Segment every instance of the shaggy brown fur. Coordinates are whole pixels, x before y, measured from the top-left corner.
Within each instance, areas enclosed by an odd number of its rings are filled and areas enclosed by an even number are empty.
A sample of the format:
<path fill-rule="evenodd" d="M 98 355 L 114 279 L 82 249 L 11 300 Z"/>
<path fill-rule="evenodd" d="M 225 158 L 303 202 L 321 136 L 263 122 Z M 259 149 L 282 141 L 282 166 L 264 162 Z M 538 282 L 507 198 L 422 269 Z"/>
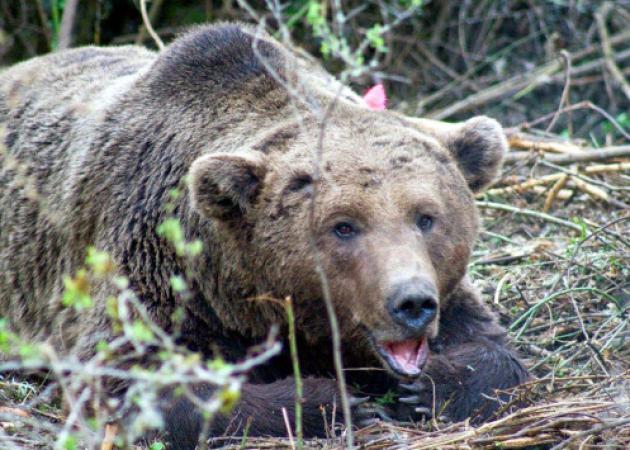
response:
<path fill-rule="evenodd" d="M 495 176 L 507 144 L 498 123 L 482 116 L 454 125 L 405 117 L 389 111 L 370 111 L 357 96 L 271 39 L 238 24 L 197 28 L 178 39 L 160 55 L 135 47 L 77 49 L 30 60 L 0 74 L 0 117 L 9 154 L 29 168 L 28 176 L 35 180 L 36 199 L 12 169 L 0 170 L 0 312 L 26 339 L 48 340 L 60 350 L 88 357 L 98 342 L 113 336 L 103 305 L 110 290 L 103 286 L 95 291 L 96 306 L 80 314 L 61 305 L 62 277 L 82 266 L 86 245 L 109 251 L 156 322 L 169 331 L 177 301 L 168 281 L 174 273 L 186 277 L 192 292 L 179 339 L 209 356 L 216 347 L 231 361 L 244 357 L 246 348 L 263 338 L 273 323 L 284 323 L 282 312 L 269 303 L 247 301 L 257 295 L 292 296 L 295 301 L 300 355 L 306 376 L 305 431 L 310 436 L 324 433 L 319 405 L 332 403 L 335 394 L 328 326 L 310 240 L 312 232 L 329 282 L 341 329 L 346 367 L 388 366 L 377 350 L 379 343 L 431 338 L 431 356 L 414 386 L 413 406 L 429 406 L 433 400 L 426 376 L 436 381 L 437 401 L 453 419 L 464 418 L 483 408 L 482 419 L 494 409 L 481 395 L 517 384 L 528 375 L 506 344 L 505 334 L 464 276 L 479 222 L 471 192 L 481 190 Z M 219 434 L 237 417 L 253 417 L 250 435 L 285 435 L 280 408 L 293 409 L 291 367 L 287 350 L 268 364 L 252 372 L 234 416 L 214 419 L 211 432 Z M 177 256 L 172 246 L 157 235 L 156 228 L 168 215 L 164 208 L 169 192 L 190 173 L 190 194 L 174 208 L 188 239 L 201 239 L 205 250 L 194 262 Z M 166 428 L 176 448 L 193 448 L 202 419 L 189 401 L 165 395 Z M 421 305 L 432 310 L 422 326 L 399 322 L 410 302 L 392 305 L 411 282 L 429 300 Z M 368 373 L 351 380 L 376 395 L 398 385 L 396 376 Z M 315 170 L 314 158 L 322 132 L 321 172 Z M 316 186 L 315 221 L 310 227 L 309 207 Z M 351 236 L 339 236 L 339 224 L 351 225 Z M 198 386 L 201 395 L 210 395 L 210 386 Z M 401 406 L 396 413 L 405 419 L 410 412 Z M 331 103 L 335 103 L 323 124 L 321 119 Z"/>

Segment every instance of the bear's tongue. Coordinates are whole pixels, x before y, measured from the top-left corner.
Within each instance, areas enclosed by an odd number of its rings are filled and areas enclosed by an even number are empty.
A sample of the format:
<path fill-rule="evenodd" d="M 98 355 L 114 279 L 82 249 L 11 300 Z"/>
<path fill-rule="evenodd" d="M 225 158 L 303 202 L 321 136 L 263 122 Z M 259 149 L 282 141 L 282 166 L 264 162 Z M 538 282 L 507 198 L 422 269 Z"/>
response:
<path fill-rule="evenodd" d="M 405 374 L 410 376 L 414 376 L 418 375 L 428 356 L 428 346 L 427 339 L 423 338 L 417 340 L 410 340 L 395 342 L 388 342 L 384 344 L 385 349 L 401 371 Z"/>

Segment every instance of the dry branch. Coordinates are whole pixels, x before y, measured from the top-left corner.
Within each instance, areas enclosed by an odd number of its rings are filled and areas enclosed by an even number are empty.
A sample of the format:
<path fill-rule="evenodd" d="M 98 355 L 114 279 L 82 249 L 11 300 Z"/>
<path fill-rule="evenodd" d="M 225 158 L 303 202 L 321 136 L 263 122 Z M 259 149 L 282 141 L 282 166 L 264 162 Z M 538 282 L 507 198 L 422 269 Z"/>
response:
<path fill-rule="evenodd" d="M 105 435 L 103 440 L 101 444 L 101 450 L 113 450 L 114 446 L 114 442 L 116 437 L 118 433 L 118 424 L 107 424 L 105 428 Z"/>
<path fill-rule="evenodd" d="M 518 193 L 533 189 L 538 186 L 545 185 L 551 182 L 555 182 L 560 179 L 566 174 L 577 177 L 581 174 L 592 175 L 615 172 L 619 172 L 630 171 L 630 162 L 620 162 L 622 163 L 604 164 L 600 164 L 588 166 L 581 168 L 579 172 L 569 170 L 535 178 L 530 179 L 523 182 L 509 185 L 504 187 L 491 189 L 486 192 L 492 195 L 500 195 Z"/>
<path fill-rule="evenodd" d="M 557 193 L 555 199 L 560 200 L 566 200 L 570 199 L 573 195 L 574 191 L 570 189 L 560 189 Z M 533 186 L 532 191 L 538 195 L 541 195 L 547 193 L 548 195 L 548 189 L 543 186 Z"/>
<path fill-rule="evenodd" d="M 543 65 L 529 73 L 517 75 L 511 78 L 465 98 L 465 99 L 450 105 L 442 109 L 428 113 L 425 117 L 436 119 L 445 119 L 454 115 L 483 105 L 519 91 L 526 88 L 531 89 L 549 82 L 552 76 L 556 75 L 563 67 L 564 63 L 560 58 Z M 585 57 L 590 55 L 596 51 L 596 47 L 592 46 L 570 55 L 571 61 L 575 62 Z M 610 38 L 610 45 L 625 42 L 630 39 L 630 31 L 626 31 Z"/>
<path fill-rule="evenodd" d="M 438 110 L 425 114 L 426 117 L 436 119 L 445 119 L 457 114 L 495 101 L 526 88 L 531 89 L 551 81 L 562 69 L 564 64 L 562 59 L 557 59 L 543 65 L 529 73 L 517 75 L 507 80 L 471 95 L 460 101 Z M 598 49 L 594 45 L 569 55 L 571 61 L 576 62 L 595 53 Z M 608 39 L 611 45 L 622 43 L 630 40 L 630 31 L 624 31 Z M 429 102 L 426 98 L 416 110 L 422 111 Z M 441 98 L 442 93 L 440 92 L 430 97 Z M 618 55 L 613 55 L 614 60 Z M 628 51 L 623 54 L 627 56 Z"/>
<path fill-rule="evenodd" d="M 619 86 L 624 93 L 628 100 L 630 100 L 630 87 L 623 74 L 615 62 L 614 55 L 607 28 L 606 27 L 606 20 L 613 7 L 612 3 L 606 1 L 595 14 L 595 17 L 599 34 L 601 41 L 602 50 L 604 55 L 606 66 L 614 80 Z"/>
<path fill-rule="evenodd" d="M 543 84 L 549 81 L 550 77 L 563 67 L 561 61 L 553 61 L 542 66 L 527 74 L 521 74 L 470 96 L 445 108 L 426 114 L 427 118 L 442 120 L 461 112 L 467 111 L 516 92 L 522 89 Z"/>
<path fill-rule="evenodd" d="M 540 160 L 557 164 L 564 164 L 579 163 L 595 161 L 602 161 L 610 159 L 630 157 L 630 145 L 622 145 L 620 146 L 614 146 L 598 149 L 591 148 L 578 152 L 569 153 L 554 155 L 546 155 Z M 533 155 L 529 152 L 509 152 L 505 158 L 505 162 L 512 162 L 531 159 Z"/>
<path fill-rule="evenodd" d="M 164 50 L 164 44 L 160 37 L 155 31 L 151 23 L 151 20 L 147 12 L 146 5 L 146 0 L 140 0 L 141 13 L 143 21 L 144 27 L 154 41 L 159 50 Z M 142 33 L 140 31 L 139 35 Z"/>
<path fill-rule="evenodd" d="M 552 206 L 559 193 L 565 185 L 569 179 L 569 175 L 565 174 L 556 181 L 546 197 L 545 202 L 543 208 L 543 213 L 548 213 Z"/>
<path fill-rule="evenodd" d="M 572 229 L 581 233 L 582 229 L 581 226 L 572 222 L 562 219 L 537 211 L 525 208 L 520 208 L 505 204 L 486 201 L 477 201 L 477 206 L 481 208 L 488 208 L 495 209 L 536 218 Z"/>
<path fill-rule="evenodd" d="M 523 133 L 508 133 L 508 142 L 511 148 L 515 148 L 531 150 L 549 151 L 556 153 L 573 153 L 582 151 L 582 148 L 570 142 L 558 141 L 557 140 L 553 141 L 548 139 L 542 139 Z"/>
<path fill-rule="evenodd" d="M 65 4 L 59 33 L 58 50 L 61 50 L 69 48 L 71 44 L 75 18 L 78 5 L 78 0 L 67 0 Z"/>
<path fill-rule="evenodd" d="M 505 187 L 499 188 L 489 189 L 486 193 L 493 196 L 500 195 L 508 194 L 521 193 L 526 191 L 537 186 L 545 185 L 551 182 L 555 182 L 561 178 L 566 174 L 562 173 L 556 173 L 550 175 L 539 177 L 541 178 L 534 178 L 520 183 Z M 483 197 L 483 194 L 479 195 Z"/>
<path fill-rule="evenodd" d="M 135 40 L 135 45 L 142 45 L 146 38 L 149 29 L 146 24 L 147 22 L 152 29 L 152 25 L 156 20 L 162 6 L 163 0 L 152 0 L 151 8 L 146 19 L 145 19 L 143 14 L 143 23 L 140 27 Z M 152 33 L 151 36 L 159 47 L 158 41 L 155 41 L 155 38 Z M 153 33 L 157 34 L 154 30 Z M 144 8 L 146 9 L 146 5 Z"/>

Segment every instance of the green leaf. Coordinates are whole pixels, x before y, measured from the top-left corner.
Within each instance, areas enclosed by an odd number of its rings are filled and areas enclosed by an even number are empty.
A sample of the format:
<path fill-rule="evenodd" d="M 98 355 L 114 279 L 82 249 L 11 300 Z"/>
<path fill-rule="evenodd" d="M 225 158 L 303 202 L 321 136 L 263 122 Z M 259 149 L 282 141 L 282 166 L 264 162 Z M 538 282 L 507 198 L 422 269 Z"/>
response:
<path fill-rule="evenodd" d="M 91 267 L 95 274 L 100 275 L 104 275 L 111 272 L 115 269 L 114 263 L 110 256 L 107 252 L 97 250 L 94 246 L 88 246 L 87 251 L 86 264 Z"/>
<path fill-rule="evenodd" d="M 148 342 L 153 341 L 154 337 L 153 333 L 148 326 L 139 320 L 136 320 L 132 325 L 132 331 L 133 337 L 137 340 L 141 342 Z"/>
<path fill-rule="evenodd" d="M 187 289 L 187 285 L 183 277 L 176 275 L 178 276 L 173 276 L 170 278 L 170 282 L 174 292 L 182 292 L 186 290 Z"/>
<path fill-rule="evenodd" d="M 306 19 L 308 24 L 312 26 L 315 29 L 321 27 L 325 23 L 325 19 L 322 13 L 322 6 L 319 2 L 312 0 L 314 1 L 310 1 L 306 15 Z"/>
<path fill-rule="evenodd" d="M 386 50 L 385 45 L 385 41 L 382 35 L 383 30 L 381 24 L 376 24 L 369 29 L 368 29 L 366 33 L 366 37 L 372 47 L 376 50 L 382 52 Z"/>
<path fill-rule="evenodd" d="M 186 250 L 188 255 L 191 256 L 197 256 L 202 252 L 203 248 L 203 243 L 199 240 L 194 240 L 186 245 Z"/>
<path fill-rule="evenodd" d="M 74 277 L 65 276 L 63 280 L 65 289 L 62 298 L 62 305 L 69 307 L 73 307 L 78 310 L 82 310 L 91 307 L 93 304 L 90 294 L 90 285 L 88 275 L 86 269 L 80 269 Z"/>
<path fill-rule="evenodd" d="M 62 444 L 62 448 L 66 450 L 75 450 L 78 448 L 78 444 L 77 439 L 76 437 L 72 435 L 67 435 L 64 440 L 63 438 Z"/>

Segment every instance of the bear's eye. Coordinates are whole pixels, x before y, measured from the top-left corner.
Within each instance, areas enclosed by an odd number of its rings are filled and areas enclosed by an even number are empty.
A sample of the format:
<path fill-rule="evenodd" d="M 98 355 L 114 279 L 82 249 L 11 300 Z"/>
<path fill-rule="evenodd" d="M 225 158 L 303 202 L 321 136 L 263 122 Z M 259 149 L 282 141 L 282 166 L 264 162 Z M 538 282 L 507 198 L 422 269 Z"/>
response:
<path fill-rule="evenodd" d="M 357 234 L 357 229 L 351 224 L 347 222 L 340 222 L 333 227 L 333 231 L 336 236 L 341 239 L 349 239 L 353 237 Z"/>
<path fill-rule="evenodd" d="M 296 192 L 301 190 L 312 184 L 313 181 L 311 176 L 308 174 L 300 174 L 293 178 L 288 186 L 288 189 L 293 192 Z"/>
<path fill-rule="evenodd" d="M 424 214 L 422 214 L 417 217 L 416 221 L 416 225 L 421 232 L 425 233 L 431 230 L 433 226 L 434 222 L 434 220 L 432 216 Z"/>

